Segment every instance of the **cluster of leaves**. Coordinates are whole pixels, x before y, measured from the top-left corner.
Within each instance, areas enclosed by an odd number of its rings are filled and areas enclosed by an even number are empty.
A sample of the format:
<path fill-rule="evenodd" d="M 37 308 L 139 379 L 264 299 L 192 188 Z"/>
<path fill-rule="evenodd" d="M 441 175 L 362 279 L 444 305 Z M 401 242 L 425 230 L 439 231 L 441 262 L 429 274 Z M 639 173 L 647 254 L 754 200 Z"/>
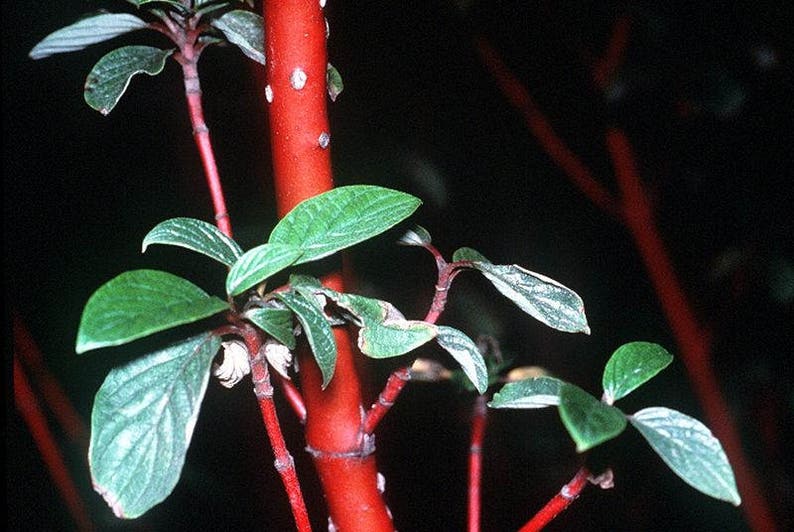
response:
<path fill-rule="evenodd" d="M 665 349 L 656 344 L 644 342 L 632 342 L 619 347 L 607 362 L 602 377 L 603 395 L 601 401 L 575 385 L 552 377 L 542 376 L 506 384 L 488 405 L 494 408 L 511 408 L 530 409 L 557 406 L 561 420 L 581 453 L 620 435 L 629 423 L 634 426 L 673 472 L 694 488 L 712 497 L 738 505 L 741 501 L 732 470 L 720 443 L 701 422 L 680 412 L 664 407 L 645 408 L 631 415 L 626 415 L 612 404 L 648 381 L 671 363 L 673 358 Z"/>

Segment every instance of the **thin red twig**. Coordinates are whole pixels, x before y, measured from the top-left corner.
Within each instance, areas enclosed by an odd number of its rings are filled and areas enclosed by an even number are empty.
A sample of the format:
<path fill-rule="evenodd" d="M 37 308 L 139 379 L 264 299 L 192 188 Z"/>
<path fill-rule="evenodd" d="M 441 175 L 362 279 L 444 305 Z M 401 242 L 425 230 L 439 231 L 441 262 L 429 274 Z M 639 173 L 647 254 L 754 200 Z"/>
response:
<path fill-rule="evenodd" d="M 537 514 L 518 531 L 521 532 L 536 532 L 541 530 L 571 504 L 580 494 L 587 484 L 590 473 L 586 467 L 582 467 L 576 474 L 571 481 L 564 486 Z"/>
<path fill-rule="evenodd" d="M 96 530 L 66 466 L 63 456 L 47 423 L 46 418 L 21 364 L 15 353 L 13 360 L 13 377 L 15 405 L 27 426 L 47 468 L 78 529 L 84 532 Z"/>
<path fill-rule="evenodd" d="M 482 455 L 485 432 L 487 421 L 487 401 L 485 396 L 477 395 L 472 413 L 472 427 L 469 457 L 468 486 L 468 532 L 479 532 L 480 528 L 481 516 Z"/>
<path fill-rule="evenodd" d="M 660 301 L 661 306 L 677 342 L 681 356 L 694 392 L 704 411 L 708 424 L 721 442 L 732 465 L 743 501 L 742 508 L 752 529 L 756 531 L 776 530 L 774 518 L 760 487 L 760 482 L 753 468 L 746 458 L 731 409 L 723 394 L 711 363 L 710 344 L 706 332 L 699 326 L 693 310 L 676 274 L 653 217 L 652 208 L 640 180 L 633 150 L 625 134 L 620 129 L 609 129 L 606 138 L 608 150 L 612 158 L 622 197 L 623 219 L 633 238 Z"/>
<path fill-rule="evenodd" d="M 254 390 L 266 429 L 275 457 L 275 467 L 280 475 L 288 497 L 297 528 L 300 532 L 311 532 L 311 526 L 294 463 L 294 459 L 289 452 L 282 434 L 273 397 L 273 389 L 269 373 L 267 360 L 262 350 L 262 343 L 257 329 L 242 322 L 240 329 L 248 351 Z"/>
<path fill-rule="evenodd" d="M 632 19 L 627 15 L 623 15 L 617 19 L 613 27 L 609 42 L 603 55 L 594 64 L 592 68 L 594 81 L 597 86 L 603 90 L 608 86 L 623 62 L 628 45 Z"/>

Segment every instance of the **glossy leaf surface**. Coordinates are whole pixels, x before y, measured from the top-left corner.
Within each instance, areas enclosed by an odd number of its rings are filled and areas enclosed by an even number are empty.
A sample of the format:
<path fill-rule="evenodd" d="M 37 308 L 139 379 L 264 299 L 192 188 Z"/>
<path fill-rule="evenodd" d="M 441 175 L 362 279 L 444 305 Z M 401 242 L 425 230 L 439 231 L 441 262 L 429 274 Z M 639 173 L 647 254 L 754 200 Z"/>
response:
<path fill-rule="evenodd" d="M 166 498 L 173 490 L 179 479 L 208 382 L 211 363 L 221 344 L 219 337 L 205 333 L 145 356 L 110 372 L 96 395 L 91 420 L 91 437 L 88 456 L 93 484 L 118 517 L 130 518 L 138 517 Z"/>
<path fill-rule="evenodd" d="M 554 280 L 516 265 L 494 265 L 478 252 L 470 248 L 460 248 L 453 256 L 454 261 L 471 261 L 472 267 L 478 270 L 506 297 L 512 301 L 525 312 L 548 326 L 561 331 L 590 333 L 584 310 L 584 304 L 581 298 L 572 290 Z"/>
<path fill-rule="evenodd" d="M 662 407 L 654 407 L 644 409 L 629 417 L 630 421 L 667 465 L 682 479 L 691 486 L 709 496 L 726 501 L 738 506 L 741 502 L 731 467 L 720 443 L 706 426 L 699 421 L 675 410 Z"/>
<path fill-rule="evenodd" d="M 135 45 L 122 47 L 108 53 L 97 62 L 87 77 L 84 90 L 84 97 L 87 104 L 104 115 L 109 114 L 116 105 L 128 87 L 132 77 L 137 74 L 144 73 L 152 76 L 160 73 L 163 69 L 167 58 L 173 53 L 174 49 L 164 50 L 148 46 Z"/>
<path fill-rule="evenodd" d="M 242 10 L 233 10 L 212 21 L 211 25 L 220 30 L 229 41 L 236 46 L 247 56 L 260 64 L 265 65 L 266 61 L 264 47 L 264 25 L 263 18 L 259 15 L 250 11 Z"/>
<path fill-rule="evenodd" d="M 568 383 L 563 383 L 560 390 L 560 398 L 559 413 L 564 425 L 575 443 L 578 452 L 583 452 L 619 435 L 625 429 L 627 422 L 624 414 L 615 407 L 605 404 L 575 385 Z"/>
<path fill-rule="evenodd" d="M 296 264 L 317 260 L 380 234 L 410 216 L 422 204 L 420 200 L 408 194 L 381 187 L 366 185 L 354 185 L 337 188 L 301 202 L 279 222 L 270 235 L 269 242 L 303 248 L 303 254 Z"/>
<path fill-rule="evenodd" d="M 242 250 L 236 242 L 224 234 L 215 226 L 205 221 L 191 218 L 174 218 L 162 222 L 153 228 L 145 237 L 142 244 L 142 252 L 145 252 L 149 245 L 156 244 L 172 245 L 186 248 L 203 254 L 231 267 L 243 254 Z"/>
<path fill-rule="evenodd" d="M 39 59 L 60 53 L 66 53 L 81 50 L 91 45 L 106 41 L 127 33 L 149 27 L 145 21 L 131 14 L 121 13 L 104 13 L 82 19 L 75 23 L 60 29 L 50 34 L 41 41 L 28 53 L 32 59 Z"/>
<path fill-rule="evenodd" d="M 486 393 L 489 383 L 487 367 L 482 355 L 474 342 L 464 333 L 451 327 L 443 326 L 438 326 L 438 334 L 436 339 L 439 345 L 443 348 L 457 361 L 464 373 L 472 383 L 480 394 Z"/>
<path fill-rule="evenodd" d="M 89 299 L 84 309 L 78 331 L 76 348 L 77 354 L 100 347 L 120 345 L 145 336 L 183 324 L 194 322 L 229 309 L 228 304 L 215 296 L 211 296 L 189 281 L 169 273 L 155 270 L 135 270 L 123 273 L 100 287 Z"/>
<path fill-rule="evenodd" d="M 559 405 L 561 388 L 564 383 L 556 378 L 541 376 L 505 384 L 500 391 L 495 394 L 489 406 L 495 408 L 510 408 L 533 409 Z"/>
<path fill-rule="evenodd" d="M 647 342 L 632 342 L 619 347 L 610 358 L 605 367 L 602 380 L 606 403 L 611 404 L 615 401 L 624 397 L 652 378 L 671 363 L 673 358 L 664 348 L 656 344 Z"/>
<path fill-rule="evenodd" d="M 294 264 L 303 251 L 295 246 L 284 244 L 270 244 L 259 245 L 244 253 L 231 268 L 226 280 L 226 289 L 228 294 L 235 296 L 264 281 L 271 276 Z"/>
<path fill-rule="evenodd" d="M 293 312 L 299 321 L 323 376 L 323 383 L 321 387 L 325 388 L 332 379 L 335 369 L 337 354 L 336 342 L 331 327 L 322 311 L 318 308 L 316 304 L 306 299 L 299 294 L 288 292 L 280 292 L 275 295 L 280 300 Z"/>

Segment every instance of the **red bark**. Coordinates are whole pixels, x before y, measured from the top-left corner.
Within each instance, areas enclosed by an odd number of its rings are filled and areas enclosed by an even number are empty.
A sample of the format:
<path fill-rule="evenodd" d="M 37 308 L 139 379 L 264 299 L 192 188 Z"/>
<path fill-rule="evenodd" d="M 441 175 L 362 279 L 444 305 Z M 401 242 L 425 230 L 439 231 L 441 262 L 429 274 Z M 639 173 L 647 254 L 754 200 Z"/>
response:
<path fill-rule="evenodd" d="M 330 134 L 326 105 L 326 27 L 319 0 L 266 0 L 263 7 L 265 24 L 270 137 L 273 165 L 275 194 L 279 216 L 283 216 L 301 201 L 331 189 L 333 184 L 329 146 L 320 139 Z M 364 437 L 361 387 L 354 360 L 355 352 L 348 330 L 337 328 L 335 332 L 338 354 L 334 377 L 324 391 L 321 386 L 322 375 L 306 346 L 299 348 L 301 386 L 306 408 L 306 440 L 322 484 L 331 519 L 338 529 L 346 531 L 360 530 L 371 532 L 393 530 L 390 514 L 377 488 L 377 476 L 373 440 Z M 337 271 L 323 280 L 334 290 L 343 290 L 342 275 Z"/>

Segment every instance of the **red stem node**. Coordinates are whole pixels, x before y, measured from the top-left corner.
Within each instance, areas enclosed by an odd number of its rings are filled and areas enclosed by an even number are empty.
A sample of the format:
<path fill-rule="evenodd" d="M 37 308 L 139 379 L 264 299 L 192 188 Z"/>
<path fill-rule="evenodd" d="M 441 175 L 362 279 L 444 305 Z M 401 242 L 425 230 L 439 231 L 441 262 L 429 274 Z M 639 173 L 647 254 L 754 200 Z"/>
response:
<path fill-rule="evenodd" d="M 590 473 L 586 467 L 581 467 L 572 480 L 568 483 L 528 522 L 518 532 L 536 532 L 541 530 L 571 504 L 580 494 L 587 484 Z"/>

